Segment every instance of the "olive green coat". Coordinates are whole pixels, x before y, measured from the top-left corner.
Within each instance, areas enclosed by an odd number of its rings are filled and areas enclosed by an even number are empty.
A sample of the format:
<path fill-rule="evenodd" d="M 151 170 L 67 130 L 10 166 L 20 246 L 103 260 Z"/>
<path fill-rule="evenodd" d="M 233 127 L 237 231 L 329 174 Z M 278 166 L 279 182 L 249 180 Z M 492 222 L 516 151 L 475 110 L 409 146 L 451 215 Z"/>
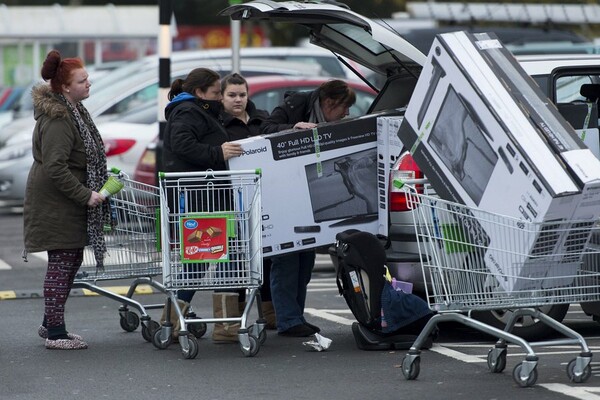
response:
<path fill-rule="evenodd" d="M 84 247 L 87 243 L 87 202 L 93 192 L 85 186 L 86 178 L 86 156 L 84 143 L 68 111 L 66 104 L 52 92 L 46 83 L 33 88 L 32 94 L 34 105 L 34 117 L 36 121 L 32 139 L 34 161 L 29 173 L 24 203 L 24 229 L 25 251 L 34 252 L 61 249 L 71 249 Z"/>

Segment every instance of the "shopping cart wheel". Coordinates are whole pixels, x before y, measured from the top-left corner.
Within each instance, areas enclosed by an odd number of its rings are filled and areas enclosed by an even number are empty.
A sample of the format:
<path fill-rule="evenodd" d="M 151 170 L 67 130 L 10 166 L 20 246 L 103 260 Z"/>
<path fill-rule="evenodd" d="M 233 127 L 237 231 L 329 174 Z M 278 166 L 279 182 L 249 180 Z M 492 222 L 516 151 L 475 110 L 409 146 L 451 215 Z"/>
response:
<path fill-rule="evenodd" d="M 122 329 L 128 332 L 132 332 L 136 330 L 140 324 L 140 320 L 138 316 L 135 312 L 129 311 L 120 312 L 120 325 Z"/>
<path fill-rule="evenodd" d="M 265 329 L 263 329 L 259 332 L 258 336 L 258 340 L 260 344 L 260 345 L 264 344 L 267 338 L 267 333 Z"/>
<path fill-rule="evenodd" d="M 505 370 L 507 357 L 506 348 L 493 348 L 489 350 L 487 358 L 487 363 L 489 370 L 493 373 L 500 373 Z"/>
<path fill-rule="evenodd" d="M 513 372 L 513 378 L 517 384 L 518 384 L 522 387 L 529 387 L 534 385 L 538 377 L 538 373 L 535 367 L 531 370 L 530 374 L 524 379 L 521 378 L 521 371 L 523 367 L 523 363 L 519 363 L 514 367 Z"/>
<path fill-rule="evenodd" d="M 248 357 L 252 357 L 259 353 L 260 347 L 260 345 L 258 340 L 255 336 L 251 335 L 247 335 L 248 343 L 249 341 L 249 345 L 250 346 L 246 347 L 240 341 L 240 347 L 244 356 Z"/>
<path fill-rule="evenodd" d="M 578 369 L 579 369 L 580 373 L 576 373 L 577 362 L 579 358 L 571 360 L 567 366 L 566 372 L 568 377 L 571 382 L 576 383 L 582 383 L 588 380 L 592 373 L 592 369 L 589 363 L 581 370 L 581 365 Z"/>
<path fill-rule="evenodd" d="M 188 347 L 187 351 L 183 346 L 181 348 L 183 357 L 186 359 L 193 359 L 197 356 L 199 349 L 197 338 L 192 334 L 187 335 L 186 339 Z M 189 330 L 189 326 L 188 324 L 188 328 Z"/>
<path fill-rule="evenodd" d="M 172 336 L 170 335 L 165 338 L 161 337 L 164 332 L 163 328 L 159 326 L 159 328 L 155 330 L 152 338 L 152 342 L 155 347 L 162 350 L 166 349 L 172 342 Z"/>
<path fill-rule="evenodd" d="M 187 330 L 195 336 L 195 338 L 201 338 L 206 334 L 207 330 L 207 325 L 206 323 L 202 323 L 194 322 L 196 323 L 191 323 L 187 324 Z"/>
<path fill-rule="evenodd" d="M 154 332 L 158 329 L 160 329 L 160 324 L 157 322 L 152 320 L 147 321 L 147 322 L 142 324 L 142 335 L 145 340 L 149 342 L 152 342 Z"/>
<path fill-rule="evenodd" d="M 405 379 L 409 380 L 413 380 L 417 378 L 420 372 L 420 356 L 408 355 L 404 357 L 402 364 L 402 371 Z"/>

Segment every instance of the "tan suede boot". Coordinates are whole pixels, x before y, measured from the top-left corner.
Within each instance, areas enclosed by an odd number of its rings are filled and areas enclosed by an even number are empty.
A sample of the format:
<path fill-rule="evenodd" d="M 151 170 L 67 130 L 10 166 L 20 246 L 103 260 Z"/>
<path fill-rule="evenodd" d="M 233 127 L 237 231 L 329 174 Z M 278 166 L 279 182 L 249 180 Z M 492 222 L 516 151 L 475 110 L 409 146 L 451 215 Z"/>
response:
<path fill-rule="evenodd" d="M 213 293 L 213 318 L 230 318 L 241 317 L 241 313 L 239 308 L 238 299 L 239 295 L 236 293 Z M 238 343 L 238 331 L 240 327 L 240 323 L 215 323 L 213 328 L 212 339 L 214 342 L 221 343 Z"/>
<path fill-rule="evenodd" d="M 267 322 L 265 328 L 269 330 L 273 330 L 277 329 L 277 324 L 275 310 L 271 301 L 261 301 L 261 307 L 262 313 Z"/>
<path fill-rule="evenodd" d="M 181 328 L 178 316 L 173 303 L 171 303 L 170 317 L 170 321 L 173 326 L 172 337 L 177 338 Z M 190 304 L 182 300 L 177 300 L 179 306 L 184 316 L 189 308 Z M 161 316 L 160 323 L 162 326 L 166 321 L 166 302 L 164 307 L 163 312 Z"/>

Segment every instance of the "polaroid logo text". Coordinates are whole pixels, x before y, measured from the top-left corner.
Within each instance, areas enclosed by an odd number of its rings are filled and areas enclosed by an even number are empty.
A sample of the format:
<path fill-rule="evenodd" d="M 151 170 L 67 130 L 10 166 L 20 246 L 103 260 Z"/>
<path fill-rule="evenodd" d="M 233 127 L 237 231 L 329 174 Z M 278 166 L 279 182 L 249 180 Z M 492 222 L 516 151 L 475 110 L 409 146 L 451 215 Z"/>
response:
<path fill-rule="evenodd" d="M 264 147 L 253 149 L 246 150 L 242 152 L 242 155 L 250 155 L 265 152 L 267 151 L 267 147 L 265 145 Z"/>

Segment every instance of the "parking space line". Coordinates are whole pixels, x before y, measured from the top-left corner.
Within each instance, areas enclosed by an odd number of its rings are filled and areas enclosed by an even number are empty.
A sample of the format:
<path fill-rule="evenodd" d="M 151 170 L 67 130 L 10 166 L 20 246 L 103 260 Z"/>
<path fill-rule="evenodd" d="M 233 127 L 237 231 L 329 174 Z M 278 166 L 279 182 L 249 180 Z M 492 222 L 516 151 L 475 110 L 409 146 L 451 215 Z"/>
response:
<path fill-rule="evenodd" d="M 0 270 L 8 270 L 12 269 L 12 267 L 1 259 L 0 260 Z"/>
<path fill-rule="evenodd" d="M 354 319 L 350 319 L 337 315 L 339 312 L 336 310 L 326 310 L 311 308 L 305 308 L 305 312 L 314 316 L 344 325 L 351 326 L 353 322 L 357 321 Z M 345 310 L 338 310 L 339 311 L 344 311 L 345 314 Z"/>
<path fill-rule="evenodd" d="M 540 386 L 545 388 L 551 391 L 563 394 L 563 395 L 578 399 L 585 400 L 600 400 L 600 388 L 592 387 L 571 386 L 569 385 L 554 383 L 547 384 L 538 384 L 535 386 Z"/>
<path fill-rule="evenodd" d="M 487 360 L 481 359 L 481 356 L 475 356 L 466 354 L 449 348 L 444 345 L 444 346 L 434 343 L 433 347 L 429 350 L 467 363 L 480 363 Z"/>

